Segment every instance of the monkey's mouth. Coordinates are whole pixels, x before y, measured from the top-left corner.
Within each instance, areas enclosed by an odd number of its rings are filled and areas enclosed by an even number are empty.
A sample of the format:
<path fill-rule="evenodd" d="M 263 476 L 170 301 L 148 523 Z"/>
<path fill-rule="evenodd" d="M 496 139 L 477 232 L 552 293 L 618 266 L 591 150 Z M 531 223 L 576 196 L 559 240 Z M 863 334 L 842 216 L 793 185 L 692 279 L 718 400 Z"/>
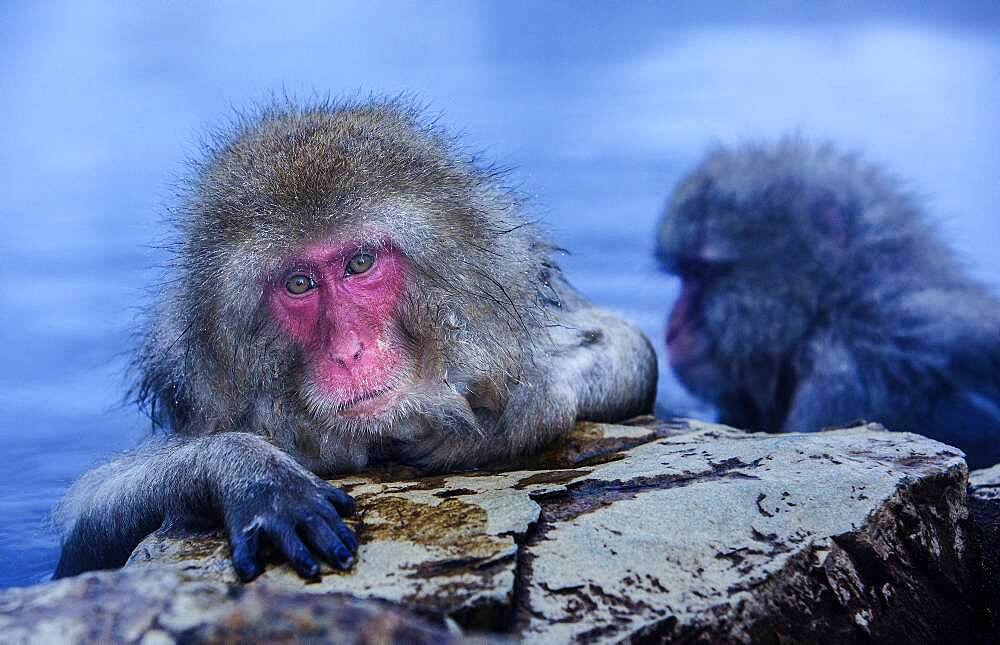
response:
<path fill-rule="evenodd" d="M 394 405 L 398 397 L 391 386 L 383 387 L 353 398 L 340 404 L 340 413 L 345 416 L 374 416 L 385 412 Z"/>

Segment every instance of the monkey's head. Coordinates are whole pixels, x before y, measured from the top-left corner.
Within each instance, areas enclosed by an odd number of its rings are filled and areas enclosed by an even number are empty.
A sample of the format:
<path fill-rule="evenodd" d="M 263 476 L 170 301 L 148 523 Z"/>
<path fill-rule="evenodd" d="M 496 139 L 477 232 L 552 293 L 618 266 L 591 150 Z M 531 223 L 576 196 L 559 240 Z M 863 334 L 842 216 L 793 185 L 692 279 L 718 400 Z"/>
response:
<path fill-rule="evenodd" d="M 717 402 L 746 394 L 759 404 L 773 400 L 783 361 L 814 327 L 843 306 L 865 306 L 862 301 L 875 285 L 859 284 L 870 265 L 898 255 L 898 250 L 886 252 L 885 244 L 905 245 L 903 231 L 916 225 L 907 202 L 875 168 L 858 169 L 856 159 L 829 146 L 815 146 L 794 137 L 773 145 L 757 145 L 713 151 L 675 190 L 659 226 L 658 253 L 667 270 L 682 278 L 681 293 L 669 317 L 666 339 L 672 366 L 682 382 L 698 396 Z M 855 302 L 843 303 L 844 293 L 852 294 Z"/>
<path fill-rule="evenodd" d="M 277 432 L 285 425 L 325 425 L 348 431 L 373 433 L 415 424 L 474 423 L 475 417 L 499 412 L 541 315 L 541 277 L 549 268 L 549 248 L 521 217 L 515 198 L 500 185 L 499 174 L 464 157 L 450 138 L 406 104 L 392 101 L 372 104 L 320 104 L 302 109 L 288 104 L 267 108 L 212 139 L 204 162 L 197 166 L 187 200 L 179 215 L 181 238 L 177 287 L 166 298 L 139 361 L 145 398 L 165 406 L 172 425 Z"/>

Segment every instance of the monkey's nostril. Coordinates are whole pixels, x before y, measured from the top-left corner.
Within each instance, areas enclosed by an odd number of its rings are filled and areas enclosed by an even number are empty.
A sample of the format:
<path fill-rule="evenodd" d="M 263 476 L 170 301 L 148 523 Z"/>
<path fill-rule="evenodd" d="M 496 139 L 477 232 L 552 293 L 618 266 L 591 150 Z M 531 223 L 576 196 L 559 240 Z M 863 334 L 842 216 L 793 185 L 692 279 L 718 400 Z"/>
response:
<path fill-rule="evenodd" d="M 361 357 L 363 353 L 364 349 L 364 345 L 359 343 L 359 344 L 358 348 L 352 357 L 353 361 L 358 361 Z"/>

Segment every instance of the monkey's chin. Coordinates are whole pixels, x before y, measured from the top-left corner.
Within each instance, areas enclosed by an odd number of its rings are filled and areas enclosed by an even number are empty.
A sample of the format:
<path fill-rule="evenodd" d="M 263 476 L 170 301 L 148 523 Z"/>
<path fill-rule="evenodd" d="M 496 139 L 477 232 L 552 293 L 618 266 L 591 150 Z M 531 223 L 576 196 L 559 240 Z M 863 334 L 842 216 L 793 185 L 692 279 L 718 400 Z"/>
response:
<path fill-rule="evenodd" d="M 726 375 L 722 374 L 710 360 L 691 360 L 681 361 L 671 360 L 671 368 L 680 383 L 692 393 L 701 398 L 715 402 L 726 387 Z"/>

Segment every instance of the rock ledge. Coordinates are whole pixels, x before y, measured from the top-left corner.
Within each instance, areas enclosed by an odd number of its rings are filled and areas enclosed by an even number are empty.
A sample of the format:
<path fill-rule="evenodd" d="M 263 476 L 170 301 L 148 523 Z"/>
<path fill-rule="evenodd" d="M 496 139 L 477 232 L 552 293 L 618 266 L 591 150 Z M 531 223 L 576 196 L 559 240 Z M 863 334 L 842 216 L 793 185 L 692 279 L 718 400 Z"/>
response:
<path fill-rule="evenodd" d="M 0 632 L 39 642 L 59 612 L 50 594 L 73 594 L 75 607 L 90 602 L 83 585 L 114 585 L 118 592 L 102 591 L 100 606 L 115 616 L 146 606 L 159 617 L 178 614 L 177 603 L 199 606 L 199 580 L 236 598 L 218 615 L 199 614 L 199 633 L 227 639 L 249 637 L 250 632 L 227 632 L 238 614 L 244 624 L 257 624 L 248 598 L 275 597 L 268 625 L 286 624 L 292 607 L 328 607 L 310 626 L 346 636 L 357 631 L 336 631 L 338 611 L 354 612 L 368 622 L 384 615 L 390 630 L 411 629 L 412 639 L 442 633 L 444 623 L 475 632 L 494 632 L 529 642 L 612 641 L 641 638 L 737 642 L 973 639 L 982 617 L 977 605 L 978 555 L 968 519 L 965 464 L 959 451 L 923 437 L 869 426 L 811 434 L 757 435 L 697 422 L 649 423 L 638 425 L 583 424 L 558 447 L 511 470 L 415 479 L 400 471 L 338 480 L 358 501 L 357 530 L 362 543 L 355 567 L 348 573 L 326 572 L 319 583 L 305 584 L 278 562 L 246 588 L 237 584 L 224 541 L 217 535 L 185 536 L 156 533 L 137 547 L 126 569 L 0 594 Z M 152 585 L 170 589 L 171 612 L 134 591 Z M 122 638 L 138 642 L 153 632 L 136 628 Z M 180 632 L 157 628 L 163 637 L 177 638 Z M 414 610 L 433 621 L 429 624 L 405 612 Z M 96 640 L 95 632 L 74 632 Z"/>

